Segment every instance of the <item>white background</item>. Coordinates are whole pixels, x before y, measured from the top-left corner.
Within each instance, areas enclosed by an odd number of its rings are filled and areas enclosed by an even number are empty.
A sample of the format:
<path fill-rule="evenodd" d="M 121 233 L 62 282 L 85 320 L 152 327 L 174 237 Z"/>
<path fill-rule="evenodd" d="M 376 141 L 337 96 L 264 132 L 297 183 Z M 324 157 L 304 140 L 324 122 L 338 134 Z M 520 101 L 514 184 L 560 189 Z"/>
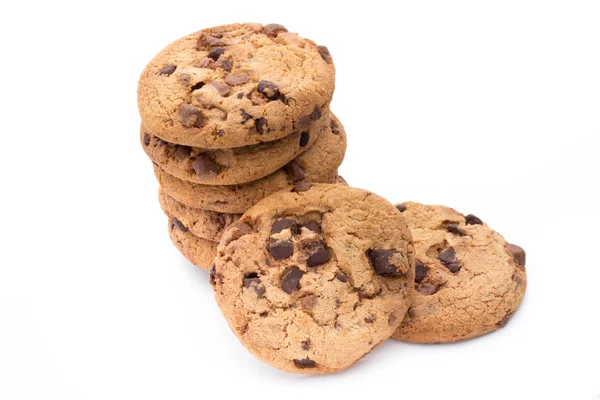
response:
<path fill-rule="evenodd" d="M 114 399 L 287 398 L 518 399 L 600 399 L 600 273 L 598 172 L 600 168 L 600 3 L 596 1 L 445 1 L 353 2 L 228 0 L 164 2 L 3 2 L 0 18 L 1 179 L 0 306 L 0 399 Z M 192 267 L 171 244 L 157 200 L 157 182 L 138 142 L 137 79 L 146 63 L 170 41 L 199 29 L 229 22 L 275 22 L 329 47 L 337 66 L 337 90 L 331 107 L 346 127 L 350 142 L 341 173 L 352 185 L 369 189 L 395 202 L 408 200 L 445 205 L 479 216 L 508 239 L 527 249 L 528 292 L 521 308 L 505 329 L 472 341 L 451 345 L 413 345 L 390 341 L 348 371 L 313 378 L 280 372 L 260 362 L 242 348 L 218 312 L 205 272 Z"/>

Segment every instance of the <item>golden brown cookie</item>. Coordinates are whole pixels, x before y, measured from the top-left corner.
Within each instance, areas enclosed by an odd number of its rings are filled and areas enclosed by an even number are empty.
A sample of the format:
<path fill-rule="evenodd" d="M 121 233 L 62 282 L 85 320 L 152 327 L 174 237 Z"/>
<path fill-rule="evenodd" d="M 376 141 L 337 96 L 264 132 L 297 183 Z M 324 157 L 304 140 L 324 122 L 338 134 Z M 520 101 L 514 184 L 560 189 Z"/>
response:
<path fill-rule="evenodd" d="M 218 243 L 200 238 L 194 235 L 178 220 L 170 218 L 169 220 L 168 227 L 171 240 L 175 246 L 184 256 L 186 258 L 195 265 L 203 269 L 209 269 L 216 254 Z"/>
<path fill-rule="evenodd" d="M 392 336 L 396 339 L 413 342 L 426 343 L 452 342 L 472 338 L 503 327 L 521 303 L 526 290 L 525 253 L 520 247 L 507 243 L 503 237 L 473 215 L 464 216 L 451 208 L 408 202 L 397 206 L 406 220 L 412 232 L 416 254 L 415 297 L 407 315 L 401 326 Z"/>

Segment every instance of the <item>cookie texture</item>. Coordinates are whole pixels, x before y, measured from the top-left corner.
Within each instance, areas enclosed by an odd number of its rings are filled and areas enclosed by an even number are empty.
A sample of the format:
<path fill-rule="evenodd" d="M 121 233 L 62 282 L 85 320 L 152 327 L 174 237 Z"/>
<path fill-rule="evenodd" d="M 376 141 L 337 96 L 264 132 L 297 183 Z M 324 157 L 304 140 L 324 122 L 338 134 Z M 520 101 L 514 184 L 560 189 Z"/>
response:
<path fill-rule="evenodd" d="M 159 190 L 159 201 L 162 209 L 169 218 L 175 219 L 192 234 L 200 238 L 216 242 L 220 240 L 223 232 L 226 228 L 241 217 L 241 214 L 236 214 L 220 213 L 212 211 L 188 207 L 169 196 L 161 187 Z"/>
<path fill-rule="evenodd" d="M 200 238 L 192 234 L 186 226 L 181 221 L 171 218 L 169 220 L 168 227 L 171 240 L 174 245 L 182 254 L 186 258 L 195 265 L 203 269 L 209 269 L 216 255 L 218 243 Z"/>
<path fill-rule="evenodd" d="M 138 89 L 138 105 L 142 120 L 149 130 L 161 138 L 171 143 L 204 148 L 226 148 L 244 146 L 278 139 L 305 128 L 307 124 L 325 113 L 334 91 L 335 72 L 331 56 L 327 48 L 289 32 L 282 26 L 274 24 L 266 25 L 247 23 L 218 26 L 188 35 L 174 42 L 161 51 L 147 66 L 140 78 Z"/>
<path fill-rule="evenodd" d="M 209 275 L 219 306 L 232 329 L 241 341 L 255 356 L 277 368 L 292 372 L 318 374 L 331 372 L 351 366 L 392 334 L 400 324 L 408 308 L 408 301 L 412 295 L 414 278 L 414 251 L 409 230 L 401 214 L 386 200 L 367 191 L 336 185 L 312 184 L 301 182 L 292 189 L 279 192 L 258 203 L 225 231 L 219 246 L 215 264 Z"/>
<path fill-rule="evenodd" d="M 452 342 L 472 338 L 503 327 L 522 301 L 526 289 L 525 252 L 520 247 L 506 242 L 503 237 L 474 215 L 464 215 L 452 209 L 441 206 L 431 206 L 409 202 L 398 205 L 412 232 L 416 254 L 415 297 L 402 325 L 393 335 L 394 339 L 422 343 Z"/>
<path fill-rule="evenodd" d="M 140 132 L 140 139 L 142 147 L 151 160 L 166 172 L 180 179 L 203 184 L 220 185 L 227 185 L 238 184 L 253 181 L 268 175 L 282 167 L 312 146 L 318 136 L 325 132 L 330 133 L 331 127 L 330 121 L 326 115 L 312 123 L 303 131 L 298 131 L 278 140 L 247 146 L 228 149 L 206 149 L 174 144 L 165 141 L 154 135 L 142 125 Z"/>
<path fill-rule="evenodd" d="M 177 178 L 163 171 L 156 164 L 154 170 L 159 182 L 167 193 L 176 200 L 190 207 L 225 213 L 243 213 L 262 199 L 276 192 L 292 186 L 296 182 L 300 181 L 326 183 L 338 183 L 337 169 L 343 160 L 346 148 L 346 133 L 340 121 L 331 113 L 330 118 L 330 129 L 318 137 L 313 146 L 284 167 L 274 173 L 255 181 L 238 185 L 205 185 L 188 182 Z"/>

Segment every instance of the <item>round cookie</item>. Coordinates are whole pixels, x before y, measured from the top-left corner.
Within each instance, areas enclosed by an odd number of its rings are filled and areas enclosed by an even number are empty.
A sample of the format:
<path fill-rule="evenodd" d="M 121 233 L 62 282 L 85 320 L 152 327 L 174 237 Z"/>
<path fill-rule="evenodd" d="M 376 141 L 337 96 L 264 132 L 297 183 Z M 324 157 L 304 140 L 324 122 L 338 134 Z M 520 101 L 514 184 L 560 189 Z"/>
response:
<path fill-rule="evenodd" d="M 212 241 L 218 242 L 221 238 L 223 231 L 230 225 L 241 217 L 241 214 L 228 214 L 188 207 L 169 196 L 161 187 L 159 190 L 159 199 L 161 207 L 165 214 L 170 218 L 178 220 L 180 225 L 186 229 L 192 234 L 200 238 Z"/>
<path fill-rule="evenodd" d="M 297 183 L 293 189 L 279 192 L 265 199 L 246 212 L 239 221 L 231 225 L 223 235 L 210 276 L 217 302 L 229 324 L 244 346 L 260 359 L 277 368 L 290 372 L 320 374 L 347 368 L 359 360 L 392 334 L 400 324 L 408 308 L 414 282 L 414 250 L 406 223 L 395 207 L 382 198 L 364 190 L 337 185 L 303 183 Z"/>
<path fill-rule="evenodd" d="M 215 185 L 227 185 L 238 184 L 253 181 L 268 175 L 282 167 L 312 146 L 319 135 L 327 133 L 331 128 L 328 117 L 324 116 L 308 126 L 306 131 L 299 131 L 277 140 L 254 145 L 227 149 L 205 149 L 169 143 L 152 134 L 142 125 L 140 132 L 140 139 L 144 150 L 151 160 L 155 163 L 164 171 L 180 179 L 197 183 Z"/>
<path fill-rule="evenodd" d="M 520 247 L 507 243 L 503 237 L 473 215 L 465 216 L 450 208 L 407 202 L 397 206 L 405 218 L 412 232 L 416 254 L 415 296 L 410 309 L 400 328 L 394 333 L 393 338 L 405 341 L 423 343 L 453 342 L 479 336 L 504 326 L 521 302 L 526 291 L 525 252 Z"/>
<path fill-rule="evenodd" d="M 304 130 L 307 124 L 325 112 L 334 92 L 335 70 L 328 49 L 288 31 L 282 25 L 270 24 L 265 26 L 247 23 L 226 25 L 203 30 L 175 41 L 160 52 L 147 66 L 140 78 L 138 89 L 138 106 L 143 123 L 156 135 L 172 143 L 204 148 L 225 148 L 245 146 L 278 139 L 298 130 Z"/>
<path fill-rule="evenodd" d="M 195 265 L 203 269 L 209 269 L 216 255 L 218 243 L 200 238 L 194 235 L 178 220 L 170 218 L 169 220 L 168 227 L 171 240 L 174 245 L 182 254 L 186 258 Z"/>
<path fill-rule="evenodd" d="M 178 201 L 190 207 L 225 213 L 242 213 L 267 196 L 291 186 L 296 181 L 301 181 L 325 183 L 338 183 L 337 168 L 343 162 L 346 146 L 346 134 L 340 121 L 330 112 L 331 133 L 328 131 L 318 137 L 313 146 L 296 158 L 285 167 L 268 176 L 255 181 L 243 184 L 222 186 L 196 184 L 178 179 L 162 171 L 156 165 L 154 170 L 158 180 L 168 194 Z"/>

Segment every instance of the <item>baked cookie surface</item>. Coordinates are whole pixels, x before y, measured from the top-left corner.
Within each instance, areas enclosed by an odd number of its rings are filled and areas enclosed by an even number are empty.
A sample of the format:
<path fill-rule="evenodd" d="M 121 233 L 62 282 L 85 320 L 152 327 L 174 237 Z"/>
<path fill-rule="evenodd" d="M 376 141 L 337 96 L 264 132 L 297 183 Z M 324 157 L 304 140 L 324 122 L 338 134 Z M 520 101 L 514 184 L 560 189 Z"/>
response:
<path fill-rule="evenodd" d="M 258 203 L 225 231 L 219 246 L 215 264 L 210 273 L 210 280 L 216 293 L 216 300 L 229 324 L 242 343 L 258 358 L 277 368 L 291 372 L 319 374 L 347 368 L 359 360 L 392 334 L 404 318 L 413 289 L 414 275 L 414 256 L 410 233 L 402 216 L 395 207 L 382 198 L 367 191 L 336 185 L 298 183 L 293 189 L 280 192 Z"/>
<path fill-rule="evenodd" d="M 526 291 L 525 252 L 520 247 L 507 243 L 503 237 L 473 215 L 464 216 L 451 208 L 409 202 L 398 205 L 411 230 L 416 253 L 415 297 L 404 321 L 393 337 L 400 340 L 423 343 L 453 342 L 479 336 L 504 326 L 521 302 Z"/>
<path fill-rule="evenodd" d="M 186 258 L 195 265 L 203 269 L 209 269 L 212 264 L 217 251 L 218 243 L 201 238 L 194 235 L 178 219 L 170 218 L 168 224 L 169 235 L 173 244 L 182 254 Z"/>
<path fill-rule="evenodd" d="M 225 25 L 202 30 L 175 41 L 160 52 L 147 66 L 140 78 L 138 89 L 138 106 L 143 122 L 153 134 L 171 143 L 204 148 L 226 148 L 244 146 L 278 139 L 305 128 L 307 124 L 325 113 L 334 91 L 335 72 L 331 56 L 326 48 L 286 30 L 283 26 L 275 24 L 265 25 L 248 23 Z"/>

